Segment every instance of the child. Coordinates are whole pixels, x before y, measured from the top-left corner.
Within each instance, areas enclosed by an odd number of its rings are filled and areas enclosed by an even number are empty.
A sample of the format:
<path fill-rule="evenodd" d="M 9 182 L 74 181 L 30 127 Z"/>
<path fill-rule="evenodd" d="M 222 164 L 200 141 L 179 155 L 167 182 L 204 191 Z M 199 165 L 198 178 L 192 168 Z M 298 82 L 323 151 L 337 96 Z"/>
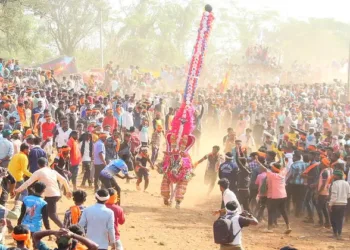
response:
<path fill-rule="evenodd" d="M 22 205 L 21 212 L 17 225 L 26 225 L 32 234 L 33 233 L 40 231 L 43 223 L 47 231 L 50 229 L 48 214 L 47 203 L 41 196 L 45 190 L 46 186 L 43 182 L 36 182 L 33 186 L 33 195 L 31 195 L 24 197 Z"/>
<path fill-rule="evenodd" d="M 147 162 L 149 162 L 151 166 L 152 169 L 154 169 L 153 163 L 152 162 L 149 158 L 148 153 L 148 148 L 146 147 L 141 147 L 139 154 L 137 155 L 135 159 L 136 165 L 135 169 L 137 176 L 138 180 L 137 178 L 136 186 L 137 190 L 141 190 L 140 186 L 139 186 L 142 181 L 143 176 L 144 178 L 145 182 L 144 189 L 145 192 L 149 184 L 149 172 L 148 174 L 149 169 L 147 167 Z"/>
<path fill-rule="evenodd" d="M 71 207 L 66 211 L 63 224 L 65 228 L 71 227 L 70 226 L 78 223 L 81 216 L 83 209 L 84 211 L 85 206 L 83 205 L 86 200 L 87 194 L 86 192 L 81 190 L 78 190 L 73 192 L 73 200 L 75 204 L 75 205 Z"/>
<path fill-rule="evenodd" d="M 155 163 L 158 157 L 158 154 L 160 146 L 161 141 L 161 137 L 162 133 L 164 135 L 163 127 L 161 125 L 157 125 L 156 129 L 152 134 L 151 144 L 152 148 L 152 155 L 151 160 L 153 164 Z"/>
<path fill-rule="evenodd" d="M 120 225 L 123 225 L 125 221 L 125 218 L 123 210 L 120 206 L 116 204 L 118 200 L 118 196 L 116 192 L 113 188 L 108 188 L 108 191 L 110 196 L 109 200 L 105 203 L 106 207 L 112 210 L 114 214 L 115 221 L 114 222 L 115 235 L 116 245 L 116 249 L 114 250 L 123 250 L 122 241 L 121 243 L 120 237 L 120 233 L 118 229 L 119 224 Z"/>

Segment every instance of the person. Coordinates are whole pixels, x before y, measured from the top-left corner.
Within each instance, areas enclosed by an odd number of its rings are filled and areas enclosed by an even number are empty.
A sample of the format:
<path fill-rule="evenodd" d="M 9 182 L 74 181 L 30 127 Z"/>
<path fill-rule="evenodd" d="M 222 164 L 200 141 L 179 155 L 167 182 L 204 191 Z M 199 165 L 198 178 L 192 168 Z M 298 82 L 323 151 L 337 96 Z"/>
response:
<path fill-rule="evenodd" d="M 50 250 L 50 249 L 41 239 L 45 237 L 53 235 L 56 236 L 56 242 L 57 246 L 56 250 L 74 250 L 76 245 L 77 245 L 77 241 L 83 245 L 87 247 L 87 249 L 92 250 L 97 250 L 99 249 L 97 244 L 88 238 L 81 236 L 78 235 L 71 232 L 67 229 L 61 228 L 59 231 L 49 230 L 37 232 L 33 235 L 33 240 L 37 250 Z"/>
<path fill-rule="evenodd" d="M 66 146 L 69 139 L 69 138 L 70 133 L 71 135 L 72 129 L 70 129 L 68 125 L 68 121 L 66 118 L 62 118 L 60 121 L 60 125 L 59 127 L 55 126 L 57 127 L 56 131 L 54 135 L 54 141 L 56 142 L 57 146 L 58 150 L 59 149 L 64 146 Z"/>
<path fill-rule="evenodd" d="M 38 159 L 41 158 L 47 158 L 47 155 L 43 148 L 42 149 L 40 145 L 41 143 L 41 138 L 39 137 L 35 137 L 33 141 L 34 146 L 33 147 L 30 151 L 28 156 L 29 162 L 29 170 L 32 174 L 33 173 L 39 169 L 38 166 Z"/>
<path fill-rule="evenodd" d="M 77 190 L 72 193 L 73 200 L 75 205 L 70 207 L 65 213 L 64 220 L 63 224 L 65 228 L 69 228 L 71 225 L 78 224 L 79 221 L 82 213 L 85 208 L 84 204 L 86 200 L 87 196 L 86 192 L 82 190 Z"/>
<path fill-rule="evenodd" d="M 15 178 L 16 182 L 16 189 L 24 183 L 24 179 L 23 177 L 24 175 L 28 177 L 32 175 L 27 169 L 29 161 L 28 160 L 29 147 L 27 144 L 23 143 L 20 147 L 20 152 L 14 155 L 9 163 L 8 168 L 10 174 Z M 21 196 L 16 196 L 16 201 L 21 200 L 23 200 L 24 197 L 28 195 L 28 194 L 27 190 L 23 190 L 21 194 Z M 18 205 L 18 201 L 17 204 L 14 205 Z"/>
<path fill-rule="evenodd" d="M 118 121 L 113 115 L 113 110 L 111 109 L 107 109 L 106 112 L 106 116 L 104 118 L 102 126 L 105 127 L 107 125 L 111 126 L 110 127 L 110 131 L 107 131 L 111 133 L 116 129 L 118 129 Z"/>
<path fill-rule="evenodd" d="M 227 244 L 221 244 L 220 246 L 220 250 L 243 250 L 242 241 L 242 229 L 251 225 L 258 225 L 258 222 L 256 218 L 250 214 L 244 211 L 241 215 L 239 212 L 239 204 L 235 201 L 230 201 L 226 203 L 226 208 L 227 214 L 224 216 L 232 221 L 232 225 L 233 235 L 235 236 L 233 241 L 231 243 Z"/>
<path fill-rule="evenodd" d="M 95 194 L 95 196 L 97 203 L 84 209 L 84 212 L 79 220 L 79 224 L 82 228 L 86 228 L 86 234 L 87 238 L 95 242 L 98 246 L 100 250 L 107 250 L 110 245 L 116 249 L 115 234 L 115 229 L 114 227 L 115 223 L 115 219 L 113 211 L 105 206 L 105 203 L 109 200 L 110 196 L 108 190 L 104 189 L 99 189 Z"/>
<path fill-rule="evenodd" d="M 343 179 L 343 172 L 340 170 L 335 170 L 333 173 L 334 180 L 331 188 L 331 192 L 329 204 L 330 218 L 333 231 L 333 237 L 339 240 L 343 239 L 342 238 L 342 230 L 345 213 L 347 203 L 350 196 L 350 187 L 348 182 Z"/>
<path fill-rule="evenodd" d="M 302 173 L 306 170 L 306 168 L 310 165 L 302 160 L 302 156 L 300 151 L 295 151 L 293 155 L 293 163 L 290 167 L 286 178 L 291 192 L 292 199 L 295 206 L 295 215 L 296 217 L 300 217 L 302 212 L 302 207 L 304 200 L 306 192 L 305 178 L 302 177 Z"/>
<path fill-rule="evenodd" d="M 242 144 L 243 147 L 246 148 L 246 149 L 249 154 L 254 150 L 255 150 L 255 141 L 253 136 L 252 135 L 252 130 L 249 128 L 248 127 L 245 131 L 245 133 L 239 136 L 239 140 L 241 140 Z"/>
<path fill-rule="evenodd" d="M 21 132 L 18 130 L 14 130 L 12 133 L 12 138 L 11 140 L 14 147 L 14 154 L 16 154 L 20 152 L 20 148 L 21 144 L 20 136 Z"/>
<path fill-rule="evenodd" d="M 229 152 L 225 154 L 225 160 L 221 165 L 220 163 L 218 174 L 219 179 L 226 178 L 229 180 L 230 184 L 230 190 L 234 192 L 235 193 L 237 193 L 237 189 L 238 173 L 239 170 L 237 164 L 232 161 L 233 159 L 232 153 L 230 152 Z"/>
<path fill-rule="evenodd" d="M 139 186 L 142 181 L 143 177 L 145 182 L 144 186 L 144 190 L 145 192 L 148 187 L 149 183 L 149 168 L 147 168 L 147 163 L 149 163 L 150 164 L 152 169 L 154 169 L 154 166 L 152 162 L 149 157 L 148 152 L 148 148 L 146 147 L 141 147 L 140 150 L 135 159 L 135 163 L 136 167 L 135 166 L 135 171 L 137 175 L 136 189 L 139 190 L 141 189 L 140 186 Z"/>
<path fill-rule="evenodd" d="M 316 198 L 317 202 L 315 203 L 317 204 L 316 209 L 318 216 L 319 219 L 318 224 L 319 227 L 324 227 L 329 229 L 331 227 L 330 224 L 329 215 L 327 207 L 328 198 L 329 196 L 329 192 L 332 180 L 332 169 L 330 168 L 331 164 L 330 160 L 328 158 L 324 157 L 321 161 L 320 166 L 321 171 L 319 177 L 317 185 Z"/>
<path fill-rule="evenodd" d="M 212 152 L 206 155 L 193 165 L 195 166 L 193 167 L 198 167 L 196 166 L 205 160 L 208 160 L 207 167 L 205 173 L 204 179 L 204 183 L 209 186 L 207 194 L 208 196 L 212 191 L 213 189 L 217 179 L 217 173 L 219 169 L 221 161 L 223 160 L 221 155 L 219 154 L 220 148 L 219 146 L 213 146 L 212 151 Z"/>
<path fill-rule="evenodd" d="M 286 199 L 287 195 L 285 185 L 285 171 L 279 163 L 273 163 L 271 167 L 271 171 L 267 169 L 264 165 L 260 163 L 257 155 L 255 160 L 260 166 L 262 172 L 266 172 L 267 180 L 267 188 L 268 208 L 268 227 L 266 232 L 270 233 L 273 232 L 272 226 L 276 219 L 276 214 L 278 210 L 283 218 L 285 222 L 286 226 L 285 234 L 289 234 L 292 231 L 289 223 L 289 219 L 286 210 Z"/>
<path fill-rule="evenodd" d="M 68 147 L 70 147 L 70 158 L 69 156 L 70 162 L 70 166 L 69 170 L 71 174 L 71 178 L 73 186 L 73 188 L 74 192 L 77 188 L 76 184 L 78 172 L 79 172 L 79 163 L 80 165 L 82 159 L 80 150 L 78 142 L 78 135 L 77 131 L 74 130 L 70 133 L 69 138 L 67 144 Z"/>
<path fill-rule="evenodd" d="M 236 156 L 238 168 L 239 169 L 237 182 L 238 198 L 244 209 L 246 211 L 250 212 L 249 202 L 250 194 L 249 189 L 250 183 L 250 179 L 251 171 L 247 165 L 246 158 L 238 156 L 238 151 Z"/>
<path fill-rule="evenodd" d="M 87 132 L 84 132 L 86 133 L 82 134 L 79 140 L 80 142 L 80 149 L 82 156 L 82 165 L 84 173 L 82 180 L 81 187 L 85 187 L 86 180 L 88 183 L 90 188 L 91 187 L 92 187 L 93 180 L 92 179 L 91 173 L 92 165 L 92 160 L 93 146 L 92 137 L 91 133 Z"/>
<path fill-rule="evenodd" d="M 99 135 L 99 139 L 94 145 L 93 152 L 94 158 L 93 156 L 94 170 L 94 186 L 95 190 L 98 190 L 99 186 L 99 179 L 100 173 L 105 166 L 107 165 L 106 162 L 105 158 L 106 154 L 106 151 L 104 143 L 105 142 L 107 138 L 107 134 L 105 133 L 100 133 Z"/>
<path fill-rule="evenodd" d="M 26 225 L 18 225 L 13 228 L 12 238 L 16 241 L 16 245 L 17 249 L 24 250 L 30 250 L 33 246 L 31 237 L 31 233 L 29 229 Z"/>
<path fill-rule="evenodd" d="M 0 138 L 0 149 L 1 147 L 0 154 L 0 166 L 6 168 L 7 168 L 10 160 L 14 154 L 14 149 L 13 145 L 10 140 L 10 136 L 12 133 L 12 131 L 10 130 L 5 129 L 3 130 L 2 130 Z"/>
<path fill-rule="evenodd" d="M 31 177 L 26 181 L 18 188 L 14 192 L 19 193 L 26 189 L 36 181 L 42 182 L 46 187 L 43 194 L 47 203 L 48 216 L 58 227 L 62 228 L 63 224 L 58 217 L 57 212 L 57 203 L 61 197 L 61 192 L 59 187 L 58 182 L 65 187 L 66 195 L 69 199 L 71 196 L 71 192 L 67 180 L 61 175 L 56 171 L 52 169 L 48 166 L 47 159 L 45 158 L 40 158 L 38 161 L 38 165 L 40 169 L 33 173 Z"/>
<path fill-rule="evenodd" d="M 238 200 L 234 192 L 231 191 L 229 187 L 230 185 L 229 179 L 223 178 L 218 181 L 218 183 L 219 187 L 222 194 L 222 200 L 221 209 L 213 211 L 213 215 L 217 215 L 224 214 L 226 213 L 226 209 L 225 209 L 228 202 L 233 201 L 235 201 L 237 204 L 237 212 L 241 214 L 242 210 Z"/>
<path fill-rule="evenodd" d="M 50 226 L 49 222 L 47 202 L 42 198 L 43 193 L 46 188 L 45 184 L 41 182 L 36 182 L 33 186 L 33 195 L 30 195 L 24 198 L 21 209 L 21 213 L 17 223 L 19 225 L 23 224 L 27 226 L 31 233 L 32 234 L 41 230 L 42 224 L 43 222 L 46 230 L 50 230 Z"/>
<path fill-rule="evenodd" d="M 161 140 L 161 136 L 164 135 L 163 127 L 161 125 L 157 125 L 156 130 L 152 133 L 151 142 L 152 155 L 151 160 L 154 165 L 155 163 L 158 158 L 158 153 L 160 148 Z"/>
<path fill-rule="evenodd" d="M 70 160 L 69 155 L 70 157 L 70 147 L 66 146 L 62 146 L 59 150 L 58 148 L 58 154 L 54 159 L 53 163 L 51 164 L 51 168 L 52 168 L 57 171 L 57 172 L 68 180 L 70 172 L 69 173 Z"/>
<path fill-rule="evenodd" d="M 101 170 L 99 178 L 101 182 L 104 186 L 106 188 L 115 188 L 118 194 L 119 199 L 118 201 L 118 205 L 120 205 L 121 199 L 121 189 L 114 177 L 115 176 L 119 177 L 119 178 L 123 179 L 127 178 L 128 179 L 133 179 L 133 177 L 130 177 L 128 172 L 128 168 L 126 164 L 123 160 L 119 159 L 117 159 L 112 161 L 102 170 Z M 123 176 L 122 176 L 118 173 L 121 172 L 125 175 Z"/>
<path fill-rule="evenodd" d="M 106 206 L 106 207 L 112 210 L 114 214 L 115 221 L 114 224 L 115 234 L 116 250 L 122 250 L 124 249 L 120 238 L 119 225 L 123 225 L 125 222 L 125 216 L 122 208 L 117 204 L 118 198 L 118 196 L 115 190 L 116 189 L 110 188 L 108 190 L 110 197 L 108 201 L 107 199 Z"/>

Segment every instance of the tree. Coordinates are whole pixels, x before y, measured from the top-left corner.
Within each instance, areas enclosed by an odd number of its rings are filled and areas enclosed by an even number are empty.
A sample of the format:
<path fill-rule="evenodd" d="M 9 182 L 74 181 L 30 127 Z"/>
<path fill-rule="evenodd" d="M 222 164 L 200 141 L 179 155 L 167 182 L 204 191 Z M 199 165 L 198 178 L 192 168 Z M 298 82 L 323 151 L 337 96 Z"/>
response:
<path fill-rule="evenodd" d="M 82 40 L 92 34 L 99 24 L 99 16 L 100 10 L 105 8 L 106 4 L 105 0 L 73 0 L 75 1 L 67 0 L 27 0 L 29 5 L 35 14 L 40 16 L 45 21 L 48 32 L 54 41 L 61 55 L 65 55 L 72 56 Z"/>

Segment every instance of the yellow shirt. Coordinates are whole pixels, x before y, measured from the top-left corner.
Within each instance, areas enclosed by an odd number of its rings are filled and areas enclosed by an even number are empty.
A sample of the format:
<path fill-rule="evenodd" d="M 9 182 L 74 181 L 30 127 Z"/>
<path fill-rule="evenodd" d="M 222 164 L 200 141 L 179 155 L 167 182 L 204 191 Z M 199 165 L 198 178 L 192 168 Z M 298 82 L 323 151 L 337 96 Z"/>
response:
<path fill-rule="evenodd" d="M 18 182 L 23 180 L 23 175 L 25 175 L 28 177 L 29 177 L 33 174 L 28 171 L 28 163 L 29 163 L 27 155 L 22 152 L 18 152 L 20 153 L 15 154 L 10 161 L 8 167 L 9 173 L 13 176 L 17 183 Z"/>

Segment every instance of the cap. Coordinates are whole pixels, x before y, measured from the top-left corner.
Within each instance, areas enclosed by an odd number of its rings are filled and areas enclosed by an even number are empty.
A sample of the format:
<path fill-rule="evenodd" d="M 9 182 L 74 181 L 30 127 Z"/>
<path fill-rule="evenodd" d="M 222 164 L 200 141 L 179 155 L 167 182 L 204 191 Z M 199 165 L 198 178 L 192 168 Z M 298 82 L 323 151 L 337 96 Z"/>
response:
<path fill-rule="evenodd" d="M 14 134 L 19 134 L 22 133 L 18 130 L 15 130 L 11 133 Z"/>
<path fill-rule="evenodd" d="M 6 129 L 2 131 L 2 133 L 3 137 L 7 137 L 11 135 L 12 134 L 12 130 Z"/>

